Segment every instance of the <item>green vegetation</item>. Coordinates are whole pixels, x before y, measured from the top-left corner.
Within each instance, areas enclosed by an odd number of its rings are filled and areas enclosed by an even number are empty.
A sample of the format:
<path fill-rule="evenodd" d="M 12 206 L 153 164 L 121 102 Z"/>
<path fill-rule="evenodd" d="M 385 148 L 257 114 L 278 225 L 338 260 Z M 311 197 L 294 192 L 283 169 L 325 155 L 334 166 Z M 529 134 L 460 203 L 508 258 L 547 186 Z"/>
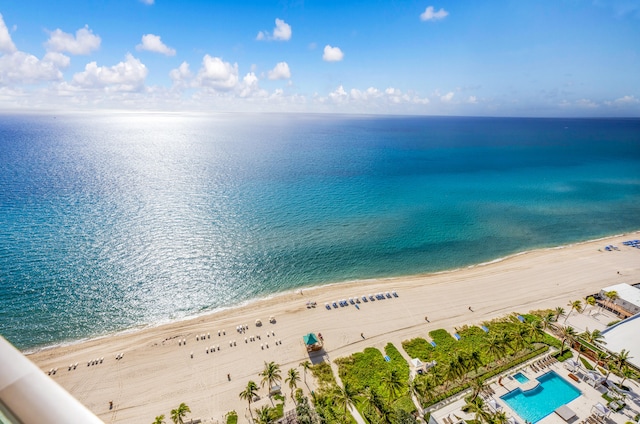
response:
<path fill-rule="evenodd" d="M 184 420 L 183 419 L 186 415 L 186 414 L 191 412 L 190 408 L 184 403 L 182 403 L 175 409 L 171 410 L 171 418 L 174 423 L 175 424 L 184 424 Z"/>
<path fill-rule="evenodd" d="M 581 357 L 580 360 L 585 368 L 588 370 L 593 371 L 594 369 L 594 368 L 586 359 Z"/>
<path fill-rule="evenodd" d="M 364 417 L 371 421 L 376 422 L 381 419 L 385 422 L 389 422 L 405 412 L 411 415 L 416 408 L 409 394 L 409 376 L 410 370 L 408 364 L 393 344 L 387 344 L 385 348 L 385 354 L 389 356 L 390 361 L 385 361 L 384 356 L 380 351 L 374 348 L 367 348 L 362 352 L 356 353 L 346 358 L 340 358 L 335 361 L 339 368 L 339 374 L 346 388 L 347 384 L 357 395 L 359 409 Z"/>
<path fill-rule="evenodd" d="M 235 410 L 228 412 L 225 416 L 226 420 L 226 424 L 237 424 L 238 420 L 238 415 L 236 411 Z"/>
<path fill-rule="evenodd" d="M 324 385 L 335 385 L 336 383 L 335 379 L 332 372 L 331 367 L 328 363 L 322 362 L 317 364 L 310 367 L 313 375 L 321 386 Z"/>
<path fill-rule="evenodd" d="M 551 322 L 552 311 L 540 311 L 519 318 L 515 315 L 485 323 L 488 333 L 476 326 L 465 326 L 456 330 L 461 340 L 457 340 L 450 333 L 442 329 L 431 331 L 428 336 L 435 342 L 436 348 L 425 340 L 420 338 L 403 342 L 403 348 L 412 358 L 416 357 L 425 362 L 436 361 L 436 365 L 425 375 L 416 377 L 416 396 L 425 408 L 474 385 L 474 391 L 481 391 L 485 380 L 548 350 L 548 344 L 562 349 L 562 343 L 544 332 L 544 327 Z"/>

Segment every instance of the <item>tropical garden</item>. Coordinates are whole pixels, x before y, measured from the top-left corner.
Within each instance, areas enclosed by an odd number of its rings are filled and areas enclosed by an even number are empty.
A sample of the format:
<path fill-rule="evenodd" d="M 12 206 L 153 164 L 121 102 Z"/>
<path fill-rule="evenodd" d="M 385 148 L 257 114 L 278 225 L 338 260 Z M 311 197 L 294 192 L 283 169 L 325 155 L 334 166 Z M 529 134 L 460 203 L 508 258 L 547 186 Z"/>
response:
<path fill-rule="evenodd" d="M 454 334 L 441 328 L 428 332 L 428 338 L 416 338 L 402 342 L 403 355 L 391 342 L 382 350 L 370 348 L 333 361 L 338 368 L 337 379 L 329 363 L 321 362 L 314 365 L 307 361 L 285 371 L 276 362 L 265 362 L 259 381 L 248 381 L 246 386 L 237 396 L 248 404 L 249 415 L 255 423 L 267 424 L 276 422 L 284 416 L 285 403 L 292 402 L 295 407 L 290 413 L 300 424 L 333 423 L 355 423 L 351 410 L 355 411 L 368 423 L 410 424 L 418 422 L 419 412 L 465 390 L 466 405 L 464 410 L 473 415 L 478 423 L 504 424 L 507 418 L 504 413 L 490 410 L 480 394 L 488 390 L 487 380 L 507 370 L 542 354 L 554 347 L 554 356 L 561 361 L 573 356 L 571 348 L 577 350 L 579 362 L 587 369 L 596 369 L 608 378 L 612 372 L 622 378 L 618 388 L 624 392 L 626 379 L 637 379 L 638 375 L 628 366 L 629 352 L 624 350 L 614 355 L 598 348 L 605 343 L 599 330 L 577 333 L 575 329 L 565 325 L 570 315 L 583 312 L 586 307 L 596 307 L 594 298 L 586 298 L 584 306 L 581 300 L 568 302 L 567 309 L 559 307 L 554 310 L 540 310 L 521 315 L 515 314 L 483 323 L 479 326 L 464 326 L 456 329 Z M 423 373 L 411 373 L 406 357 L 417 358 L 431 367 Z M 171 419 L 178 424 L 189 410 L 184 403 L 171 412 Z M 265 388 L 269 395 L 269 402 L 256 409 L 253 404 L 260 399 L 259 392 Z M 238 414 L 231 410 L 226 417 L 227 424 L 238 423 Z M 313 376 L 315 390 L 311 390 L 306 381 Z M 164 423 L 164 416 L 158 416 L 154 424 Z M 311 396 L 306 398 L 302 389 L 303 384 Z M 615 293 L 611 293 L 608 300 L 615 299 Z"/>

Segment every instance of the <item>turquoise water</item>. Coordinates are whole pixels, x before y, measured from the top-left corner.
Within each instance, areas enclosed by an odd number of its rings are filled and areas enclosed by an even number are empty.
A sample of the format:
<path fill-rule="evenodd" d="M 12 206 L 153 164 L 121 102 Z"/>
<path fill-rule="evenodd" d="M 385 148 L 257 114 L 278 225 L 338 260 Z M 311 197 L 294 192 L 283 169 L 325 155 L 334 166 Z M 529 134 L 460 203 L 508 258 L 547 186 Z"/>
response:
<path fill-rule="evenodd" d="M 520 384 L 525 383 L 529 381 L 528 377 L 527 377 L 523 374 L 520 372 L 513 375 L 513 376 Z"/>
<path fill-rule="evenodd" d="M 333 282 L 438 271 L 485 262 L 517 252 L 585 240 L 640 229 L 640 119 L 606 120 L 247 115 L 207 115 L 132 115 L 0 116 L 0 333 L 24 350 L 193 316 L 297 288 Z"/>
<path fill-rule="evenodd" d="M 537 378 L 540 384 L 536 388 L 524 392 L 518 388 L 502 396 L 501 399 L 507 403 L 522 419 L 531 423 L 535 423 L 553 412 L 559 407 L 568 403 L 580 396 L 581 392 L 571 384 L 558 375 L 554 371 L 550 371 Z"/>

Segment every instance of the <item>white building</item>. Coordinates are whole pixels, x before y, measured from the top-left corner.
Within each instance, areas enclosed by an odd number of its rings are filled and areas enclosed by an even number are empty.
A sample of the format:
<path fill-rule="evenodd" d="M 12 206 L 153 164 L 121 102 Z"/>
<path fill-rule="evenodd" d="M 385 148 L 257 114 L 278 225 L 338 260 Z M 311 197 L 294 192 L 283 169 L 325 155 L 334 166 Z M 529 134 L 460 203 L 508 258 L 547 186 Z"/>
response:
<path fill-rule="evenodd" d="M 605 301 L 605 306 L 608 302 L 605 293 L 613 291 L 617 292 L 618 298 L 614 302 L 614 304 L 629 312 L 630 315 L 634 315 L 640 313 L 640 289 L 625 283 L 621 283 L 601 289 L 600 295 Z"/>

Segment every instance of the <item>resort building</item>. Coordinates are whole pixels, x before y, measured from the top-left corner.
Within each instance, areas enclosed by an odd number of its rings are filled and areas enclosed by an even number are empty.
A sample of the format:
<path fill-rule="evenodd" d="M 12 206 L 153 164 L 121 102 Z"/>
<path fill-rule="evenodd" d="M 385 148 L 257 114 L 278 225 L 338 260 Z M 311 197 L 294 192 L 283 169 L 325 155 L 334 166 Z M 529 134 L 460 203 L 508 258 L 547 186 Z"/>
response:
<path fill-rule="evenodd" d="M 637 314 L 632 317 L 622 321 L 617 324 L 602 331 L 606 344 L 600 346 L 610 352 L 618 353 L 624 349 L 630 352 L 626 363 L 640 372 L 640 336 L 640 314 Z"/>
<path fill-rule="evenodd" d="M 640 288 L 624 283 L 622 283 L 603 288 L 599 293 L 599 301 L 603 307 L 613 310 L 626 318 L 627 317 L 640 313 Z M 613 299 L 609 299 L 605 293 L 615 292 L 617 294 L 617 298 Z"/>

